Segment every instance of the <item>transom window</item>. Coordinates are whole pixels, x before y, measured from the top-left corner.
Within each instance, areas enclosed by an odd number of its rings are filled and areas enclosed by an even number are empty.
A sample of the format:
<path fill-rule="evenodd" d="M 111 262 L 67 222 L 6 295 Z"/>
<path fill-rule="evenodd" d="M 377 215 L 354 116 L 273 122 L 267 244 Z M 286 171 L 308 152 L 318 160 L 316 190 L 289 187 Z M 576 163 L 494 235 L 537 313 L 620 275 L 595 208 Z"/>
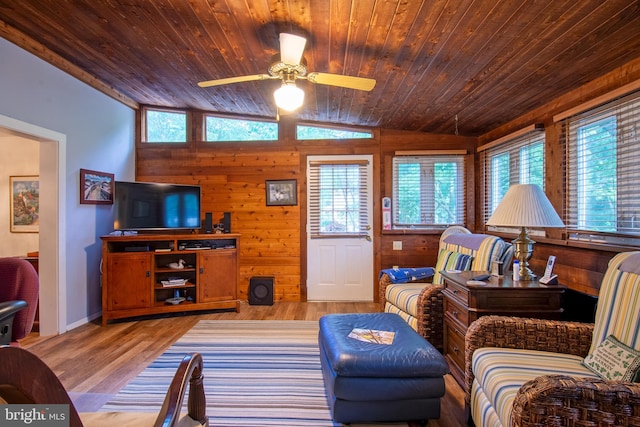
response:
<path fill-rule="evenodd" d="M 145 142 L 150 143 L 185 143 L 187 140 L 187 115 L 185 112 L 160 110 L 154 109 L 145 109 Z"/>
<path fill-rule="evenodd" d="M 205 118 L 205 141 L 214 142 L 243 141 L 278 141 L 278 124 L 275 122 L 252 120 L 228 118 L 208 115 Z"/>
<path fill-rule="evenodd" d="M 333 139 L 369 139 L 373 137 L 373 133 L 370 131 L 360 131 L 328 127 L 305 125 L 298 124 L 296 127 L 296 139 L 301 140 Z"/>
<path fill-rule="evenodd" d="M 464 155 L 435 155 L 433 156 L 397 156 L 393 158 L 392 228 L 398 229 L 407 228 L 443 228 L 450 225 L 464 225 L 465 206 L 464 201 Z"/>

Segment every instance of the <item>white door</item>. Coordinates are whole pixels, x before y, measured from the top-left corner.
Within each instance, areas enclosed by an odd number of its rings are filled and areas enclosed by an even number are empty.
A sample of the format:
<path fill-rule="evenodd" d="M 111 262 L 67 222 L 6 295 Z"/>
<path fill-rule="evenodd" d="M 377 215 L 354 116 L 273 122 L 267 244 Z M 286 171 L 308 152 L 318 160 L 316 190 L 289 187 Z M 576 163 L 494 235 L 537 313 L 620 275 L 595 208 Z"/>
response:
<path fill-rule="evenodd" d="M 373 245 L 371 228 L 372 220 L 372 155 L 350 155 L 348 156 L 308 156 L 307 163 L 307 296 L 309 301 L 373 301 Z"/>

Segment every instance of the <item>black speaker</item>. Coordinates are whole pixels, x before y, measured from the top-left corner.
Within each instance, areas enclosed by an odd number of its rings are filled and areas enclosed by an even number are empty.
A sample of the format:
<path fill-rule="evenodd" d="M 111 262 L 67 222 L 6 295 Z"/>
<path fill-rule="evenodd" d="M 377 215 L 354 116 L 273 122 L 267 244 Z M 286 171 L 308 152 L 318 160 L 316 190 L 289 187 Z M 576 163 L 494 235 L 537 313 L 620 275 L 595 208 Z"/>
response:
<path fill-rule="evenodd" d="M 231 233 L 231 216 L 230 212 L 224 212 L 222 220 L 223 226 L 223 232 L 226 233 Z"/>
<path fill-rule="evenodd" d="M 205 220 L 204 224 L 205 232 L 208 233 L 212 233 L 213 231 L 212 217 L 212 213 L 211 212 L 207 212 L 206 214 L 205 212 Z"/>
<path fill-rule="evenodd" d="M 253 277 L 250 279 L 249 292 L 249 305 L 273 305 L 273 297 L 274 277 Z"/>

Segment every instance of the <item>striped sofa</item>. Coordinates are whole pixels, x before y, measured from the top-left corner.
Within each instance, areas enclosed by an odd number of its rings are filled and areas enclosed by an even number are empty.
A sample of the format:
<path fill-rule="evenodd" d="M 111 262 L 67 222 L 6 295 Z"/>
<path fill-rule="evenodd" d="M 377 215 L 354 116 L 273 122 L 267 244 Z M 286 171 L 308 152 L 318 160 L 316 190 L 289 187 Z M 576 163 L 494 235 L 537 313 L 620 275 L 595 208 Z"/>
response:
<path fill-rule="evenodd" d="M 486 272 L 490 270 L 492 260 L 500 259 L 509 264 L 512 254 L 512 245 L 506 244 L 500 237 L 483 234 L 474 234 L 463 227 L 456 226 L 447 228 L 440 238 L 438 259 L 434 268 L 430 283 L 424 281 L 403 283 L 394 283 L 391 272 L 383 270 L 380 275 L 379 284 L 379 298 L 381 311 L 395 313 L 399 315 L 415 330 L 424 337 L 435 347 L 441 350 L 443 346 L 443 314 L 442 279 L 440 271 L 452 269 L 482 271 Z"/>
<path fill-rule="evenodd" d="M 537 426 L 549 425 L 560 426 L 625 426 L 640 425 L 640 384 L 631 381 L 640 381 L 640 252 L 619 253 L 611 259 L 601 285 L 594 324 L 494 316 L 482 317 L 473 323 L 467 331 L 465 347 L 466 382 L 466 401 L 476 427 Z"/>

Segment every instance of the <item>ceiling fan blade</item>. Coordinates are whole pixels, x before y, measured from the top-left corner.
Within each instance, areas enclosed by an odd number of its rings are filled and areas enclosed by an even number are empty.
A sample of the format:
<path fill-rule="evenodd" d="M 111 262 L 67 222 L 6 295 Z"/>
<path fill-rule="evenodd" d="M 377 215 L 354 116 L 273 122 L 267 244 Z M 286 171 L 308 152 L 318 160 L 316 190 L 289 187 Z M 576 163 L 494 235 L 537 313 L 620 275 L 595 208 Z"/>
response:
<path fill-rule="evenodd" d="M 375 87 L 376 82 L 374 79 L 359 77 L 341 75 L 325 73 L 312 72 L 305 78 L 314 83 L 335 86 L 359 90 L 370 91 Z"/>
<path fill-rule="evenodd" d="M 306 38 L 286 33 L 280 33 L 280 58 L 282 62 L 288 65 L 297 65 L 300 63 L 306 43 Z"/>
<path fill-rule="evenodd" d="M 203 87 L 208 87 L 242 82 L 272 79 L 275 78 L 267 74 L 260 74 L 256 75 L 252 75 L 233 77 L 213 80 L 200 82 L 199 81 L 198 86 Z"/>

